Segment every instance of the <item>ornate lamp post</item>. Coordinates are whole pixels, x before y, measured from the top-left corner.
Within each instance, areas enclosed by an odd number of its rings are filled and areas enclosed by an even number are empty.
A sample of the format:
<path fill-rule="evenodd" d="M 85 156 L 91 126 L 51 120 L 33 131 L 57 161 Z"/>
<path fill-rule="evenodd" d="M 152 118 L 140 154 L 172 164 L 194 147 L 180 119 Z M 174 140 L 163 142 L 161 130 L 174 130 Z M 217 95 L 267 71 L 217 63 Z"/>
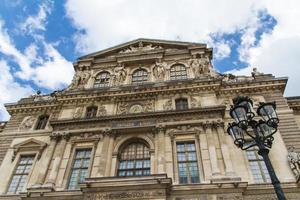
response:
<path fill-rule="evenodd" d="M 232 136 L 235 145 L 243 150 L 256 146 L 259 148 L 258 153 L 263 159 L 265 163 L 271 179 L 274 188 L 277 196 L 279 200 L 286 200 L 285 196 L 281 187 L 280 182 L 277 177 L 268 155 L 269 150 L 272 146 L 273 139 L 273 134 L 277 133 L 277 128 L 279 121 L 276 111 L 276 106 L 275 102 L 269 103 L 262 103 L 261 102 L 256 114 L 262 118 L 258 121 L 254 120 L 255 114 L 253 110 L 253 104 L 252 100 L 248 97 L 241 97 L 241 96 L 234 99 L 233 100 L 234 105 L 232 106 L 230 112 L 230 116 L 236 121 L 228 125 L 227 133 Z"/>

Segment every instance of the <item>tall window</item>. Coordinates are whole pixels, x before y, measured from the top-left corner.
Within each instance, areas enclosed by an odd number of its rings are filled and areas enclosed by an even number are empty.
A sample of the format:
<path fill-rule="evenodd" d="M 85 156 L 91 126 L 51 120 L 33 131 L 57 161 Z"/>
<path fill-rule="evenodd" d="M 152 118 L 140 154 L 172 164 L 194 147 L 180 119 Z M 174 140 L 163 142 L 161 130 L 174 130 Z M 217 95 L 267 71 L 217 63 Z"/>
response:
<path fill-rule="evenodd" d="M 97 113 L 97 106 L 89 106 L 91 107 L 87 107 L 86 112 L 86 118 L 91 118 L 96 117 Z"/>
<path fill-rule="evenodd" d="M 260 183 L 271 182 L 270 177 L 265 164 L 262 157 L 259 154 L 258 156 L 257 149 L 255 148 L 251 148 L 246 151 L 246 152 L 250 167 L 253 177 L 255 183 Z"/>
<path fill-rule="evenodd" d="M 46 126 L 48 121 L 49 117 L 48 115 L 42 115 L 44 116 L 40 116 L 38 119 L 36 127 L 36 130 L 43 129 L 45 129 Z"/>
<path fill-rule="evenodd" d="M 184 65 L 180 64 L 175 64 L 177 65 L 173 65 L 170 69 L 170 79 L 173 80 L 178 80 L 187 79 L 187 74 L 186 67 Z"/>
<path fill-rule="evenodd" d="M 91 153 L 91 149 L 79 149 L 75 151 L 75 156 L 71 171 L 71 174 L 69 182 L 68 189 L 72 190 L 73 189 L 77 189 L 79 183 L 83 182 L 88 175 L 88 169 L 90 162 Z"/>
<path fill-rule="evenodd" d="M 16 168 L 12 177 L 12 179 L 7 192 L 9 194 L 16 194 L 20 192 L 24 189 L 27 179 L 32 167 L 35 155 L 28 155 L 24 156 L 21 156 L 18 164 Z"/>
<path fill-rule="evenodd" d="M 95 79 L 94 86 L 95 88 L 104 87 L 108 87 L 109 85 L 110 78 L 110 74 L 107 72 L 102 72 L 98 74 Z"/>
<path fill-rule="evenodd" d="M 179 142 L 181 143 L 177 143 L 177 157 L 179 176 L 179 183 L 199 183 L 199 172 L 198 168 L 196 151 L 194 142 Z"/>
<path fill-rule="evenodd" d="M 144 69 L 139 69 L 135 71 L 134 70 L 132 77 L 132 83 L 136 83 L 145 82 L 148 80 L 148 72 Z"/>
<path fill-rule="evenodd" d="M 188 102 L 186 98 L 178 98 L 180 99 L 176 99 L 175 102 L 176 110 L 184 110 L 188 109 Z"/>
<path fill-rule="evenodd" d="M 136 143 L 131 143 L 128 145 L 120 152 L 119 157 L 118 176 L 135 176 L 150 175 L 150 158 L 149 149 L 144 143 L 140 142 L 134 142 Z"/>

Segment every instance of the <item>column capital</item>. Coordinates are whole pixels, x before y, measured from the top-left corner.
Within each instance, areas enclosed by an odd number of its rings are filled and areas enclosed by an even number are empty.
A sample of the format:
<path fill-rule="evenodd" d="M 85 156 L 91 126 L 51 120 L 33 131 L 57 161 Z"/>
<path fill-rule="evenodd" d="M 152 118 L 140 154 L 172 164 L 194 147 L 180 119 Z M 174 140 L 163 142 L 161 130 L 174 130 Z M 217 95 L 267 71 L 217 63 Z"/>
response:
<path fill-rule="evenodd" d="M 70 136 L 70 134 L 71 133 L 67 132 L 63 131 L 65 132 L 54 132 L 50 133 L 49 137 L 50 137 L 51 140 L 55 140 L 57 141 L 61 139 L 69 140 Z"/>

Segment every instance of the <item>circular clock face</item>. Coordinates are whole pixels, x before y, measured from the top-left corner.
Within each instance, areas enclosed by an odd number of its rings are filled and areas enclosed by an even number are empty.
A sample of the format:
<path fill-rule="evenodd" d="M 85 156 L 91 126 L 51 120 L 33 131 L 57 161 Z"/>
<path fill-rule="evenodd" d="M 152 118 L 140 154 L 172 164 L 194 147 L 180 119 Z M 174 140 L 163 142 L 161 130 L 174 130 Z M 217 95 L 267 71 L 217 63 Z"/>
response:
<path fill-rule="evenodd" d="M 129 113 L 141 113 L 143 109 L 141 105 L 135 104 L 137 105 L 132 105 L 129 110 Z"/>

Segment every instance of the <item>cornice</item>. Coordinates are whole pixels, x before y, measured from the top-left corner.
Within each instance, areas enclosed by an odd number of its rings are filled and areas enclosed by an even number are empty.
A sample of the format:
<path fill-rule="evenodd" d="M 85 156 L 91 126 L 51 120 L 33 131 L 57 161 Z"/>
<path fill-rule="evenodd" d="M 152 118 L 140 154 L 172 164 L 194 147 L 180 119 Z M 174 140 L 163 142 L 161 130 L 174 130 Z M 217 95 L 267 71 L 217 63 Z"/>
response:
<path fill-rule="evenodd" d="M 298 96 L 294 97 L 287 97 L 286 100 L 287 98 L 287 102 L 290 108 L 295 112 L 300 112 L 300 97 Z"/>

